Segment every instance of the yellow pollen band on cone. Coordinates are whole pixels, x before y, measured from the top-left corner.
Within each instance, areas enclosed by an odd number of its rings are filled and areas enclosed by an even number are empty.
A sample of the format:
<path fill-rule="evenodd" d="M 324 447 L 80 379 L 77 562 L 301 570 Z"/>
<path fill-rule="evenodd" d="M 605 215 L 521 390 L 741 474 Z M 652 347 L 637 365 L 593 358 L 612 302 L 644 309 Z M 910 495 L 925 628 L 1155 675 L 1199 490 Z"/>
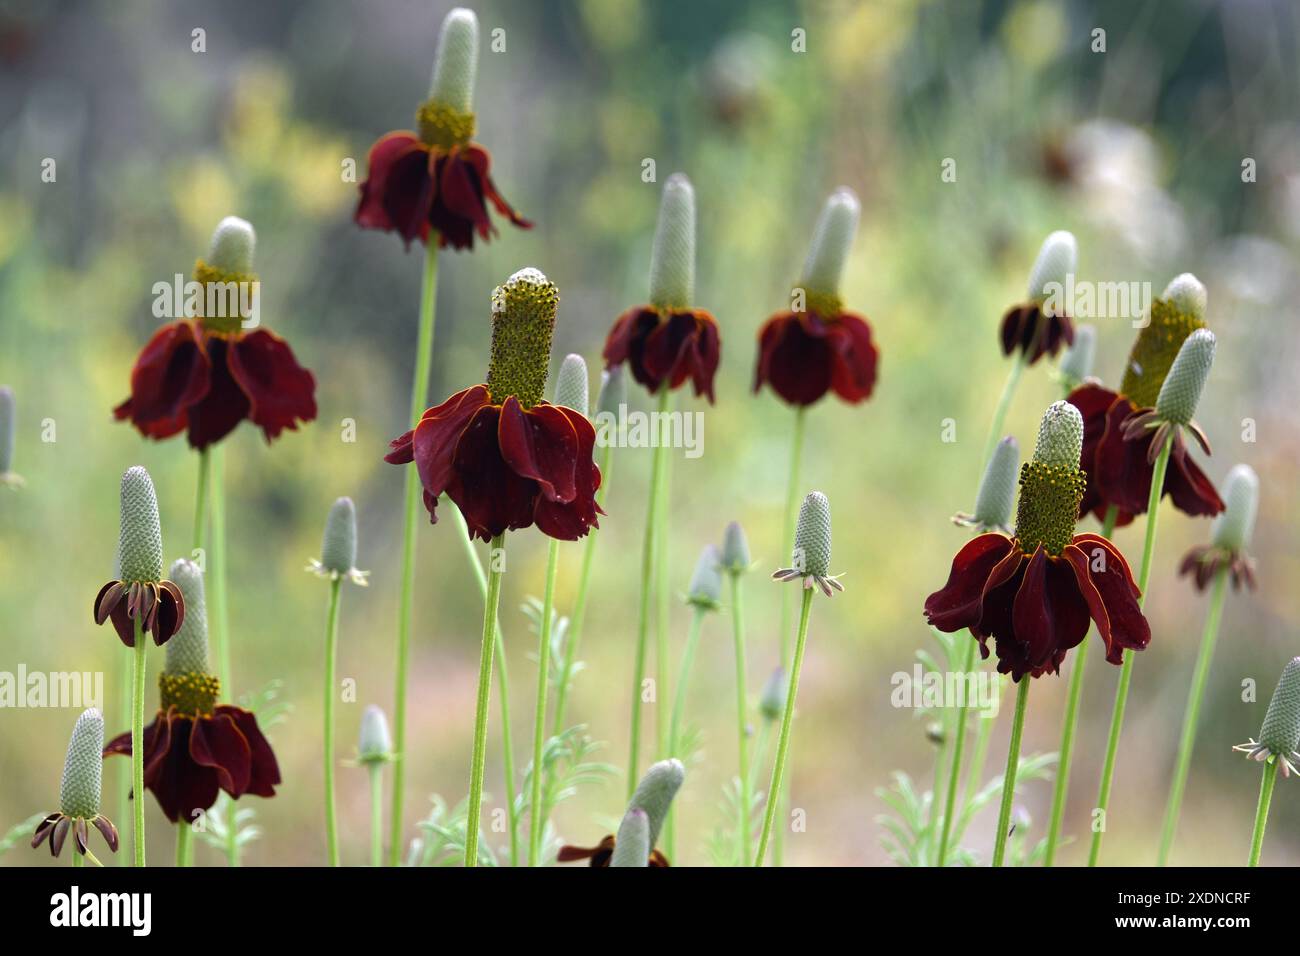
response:
<path fill-rule="evenodd" d="M 212 713 L 220 693 L 220 682 L 218 678 L 209 674 L 198 672 L 187 672 L 176 674 L 162 672 L 159 676 L 160 701 L 164 711 L 174 706 L 178 713 L 192 715 L 207 715 Z"/>
<path fill-rule="evenodd" d="M 449 149 L 453 146 L 466 144 L 476 132 L 476 115 L 471 112 L 461 112 L 443 103 L 428 99 L 418 108 L 416 116 L 417 131 L 422 142 L 427 145 Z"/>
<path fill-rule="evenodd" d="M 198 318 L 205 329 L 214 333 L 231 334 L 240 331 L 244 317 L 239 313 L 244 301 L 251 302 L 259 281 L 258 273 L 229 272 L 212 266 L 200 258 L 196 262 L 193 274 L 193 280 L 203 285 L 204 294 Z M 210 297 L 224 304 L 223 314 L 206 315 L 206 308 Z"/>

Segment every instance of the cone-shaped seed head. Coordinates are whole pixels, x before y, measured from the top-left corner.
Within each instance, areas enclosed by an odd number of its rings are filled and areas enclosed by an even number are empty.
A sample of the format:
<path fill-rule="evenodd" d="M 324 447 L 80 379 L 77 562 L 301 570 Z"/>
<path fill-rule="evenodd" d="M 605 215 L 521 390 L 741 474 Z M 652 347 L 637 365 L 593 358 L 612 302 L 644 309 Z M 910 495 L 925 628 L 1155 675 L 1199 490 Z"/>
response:
<path fill-rule="evenodd" d="M 619 408 L 626 403 L 627 387 L 622 365 L 603 370 L 601 377 L 601 384 L 597 399 L 597 412 L 618 416 Z"/>
<path fill-rule="evenodd" d="M 153 483 L 146 469 L 141 466 L 133 466 L 124 473 L 121 483 L 120 504 L 120 531 L 118 555 L 119 572 L 121 579 L 127 582 L 157 582 L 162 578 L 163 550 L 158 506 Z"/>
<path fill-rule="evenodd" d="M 1276 754 L 1288 756 L 1300 750 L 1300 657 L 1295 657 L 1287 664 L 1268 707 L 1260 733 L 1260 743 Z"/>
<path fill-rule="evenodd" d="M 684 174 L 675 173 L 665 182 L 653 245 L 650 276 L 650 303 L 659 309 L 690 308 L 694 298 L 696 217 L 694 192 L 691 182 Z"/>
<path fill-rule="evenodd" d="M 1019 444 L 1013 436 L 1006 436 L 998 443 L 987 465 L 979 487 L 975 511 L 976 522 L 984 528 L 1007 527 L 1010 522 L 1016 487 L 1019 462 Z"/>
<path fill-rule="evenodd" d="M 492 344 L 487 383 L 493 403 L 500 404 L 513 394 L 525 409 L 530 409 L 543 398 L 548 372 L 552 338 L 559 301 L 558 289 L 539 269 L 528 267 L 518 271 L 494 291 L 492 299 Z"/>
<path fill-rule="evenodd" d="M 680 760 L 673 758 L 653 764 L 640 781 L 629 803 L 627 810 L 641 809 L 647 814 L 649 826 L 648 845 L 652 849 L 657 843 L 659 834 L 673 799 L 684 781 L 685 769 Z"/>
<path fill-rule="evenodd" d="M 1076 385 L 1091 375 L 1095 359 L 1096 339 L 1095 326 L 1084 324 L 1075 328 L 1074 341 L 1063 357 L 1060 364 L 1060 372 L 1067 382 Z"/>
<path fill-rule="evenodd" d="M 721 561 L 723 568 L 730 573 L 739 574 L 748 570 L 751 564 L 751 559 L 748 541 L 742 526 L 737 522 L 733 521 L 728 524 L 724 532 L 724 537 Z"/>
<path fill-rule="evenodd" d="M 649 817 L 645 810 L 638 808 L 633 808 L 626 813 L 618 829 L 614 851 L 611 858 L 610 867 L 647 867 L 651 850 Z"/>
<path fill-rule="evenodd" d="M 698 559 L 690 584 L 688 595 L 688 603 L 705 608 L 716 608 L 721 602 L 722 582 L 720 560 L 720 555 L 716 546 L 710 544 L 703 549 Z"/>
<path fill-rule="evenodd" d="M 0 476 L 7 474 L 12 470 L 16 431 L 16 414 L 14 394 L 11 388 L 7 386 L 0 386 Z"/>
<path fill-rule="evenodd" d="M 571 408 L 587 417 L 589 409 L 589 382 L 586 362 L 579 354 L 569 354 L 564 359 L 557 375 L 555 390 L 555 404 Z"/>
<path fill-rule="evenodd" d="M 101 802 L 102 754 L 104 743 L 104 722 L 99 710 L 91 708 L 82 712 L 75 724 L 67 751 L 60 792 L 60 809 L 67 817 L 93 819 L 99 815 Z"/>
<path fill-rule="evenodd" d="M 1212 541 L 1215 546 L 1232 551 L 1244 551 L 1249 545 L 1255 524 L 1258 505 L 1259 484 L 1257 475 L 1249 465 L 1239 464 L 1231 469 L 1225 482 L 1223 498 L 1226 510 L 1215 518 L 1212 530 Z"/>
<path fill-rule="evenodd" d="M 1049 555 L 1058 556 L 1073 539 L 1079 507 L 1086 485 L 1086 476 L 1080 467 L 1083 426 L 1081 415 L 1074 406 L 1064 401 L 1057 401 L 1047 409 L 1041 422 L 1033 459 L 1022 466 L 1020 476 L 1020 491 L 1015 529 L 1015 534 L 1026 553 L 1033 553 L 1041 544 Z"/>
<path fill-rule="evenodd" d="M 1030 274 L 1028 286 L 1028 296 L 1030 300 L 1042 301 L 1050 294 L 1044 288 L 1050 283 L 1055 283 L 1064 288 L 1067 275 L 1075 273 L 1077 268 L 1077 242 L 1073 234 L 1067 231 L 1061 230 L 1052 233 L 1044 240 Z"/>
<path fill-rule="evenodd" d="M 479 30 L 477 17 L 472 11 L 464 8 L 453 8 L 444 18 L 438 38 L 429 93 L 431 99 L 461 113 L 471 113 L 473 109 L 473 97 L 479 50 Z"/>
<path fill-rule="evenodd" d="M 1199 329 L 1190 335 L 1182 345 L 1160 390 L 1155 406 L 1159 415 L 1168 421 L 1186 425 L 1193 419 L 1213 363 L 1216 345 L 1215 335 L 1207 329 Z"/>
<path fill-rule="evenodd" d="M 1171 280 L 1160 298 L 1171 302 L 1178 310 L 1201 323 L 1205 322 L 1207 309 L 1208 297 L 1206 288 L 1196 276 L 1190 273 L 1183 273 Z"/>
<path fill-rule="evenodd" d="M 828 199 L 817 222 L 813 240 L 805 264 L 801 283 L 807 292 L 822 297 L 839 298 L 843 271 L 857 231 L 861 208 L 857 195 L 847 187 L 840 187 Z"/>
<path fill-rule="evenodd" d="M 831 518 L 829 500 L 820 492 L 812 492 L 806 496 L 801 505 L 797 523 L 793 559 L 796 567 L 806 575 L 829 576 L 831 552 Z"/>
<path fill-rule="evenodd" d="M 224 272 L 245 274 L 252 273 L 256 240 L 254 229 L 248 221 L 234 216 L 228 216 L 219 223 L 212 236 L 207 262 L 212 267 Z"/>
<path fill-rule="evenodd" d="M 385 712 L 378 705 L 368 705 L 363 712 L 360 729 L 358 748 L 359 757 L 362 762 L 371 762 L 387 759 L 392 753 L 392 743 Z"/>
<path fill-rule="evenodd" d="M 181 627 L 166 645 L 165 673 L 175 675 L 208 673 L 208 628 L 203 575 L 198 565 L 186 559 L 178 559 L 171 565 L 168 578 L 178 585 L 183 595 L 185 612 Z"/>
<path fill-rule="evenodd" d="M 778 667 L 771 674 L 764 685 L 759 700 L 759 710 L 763 717 L 769 720 L 774 721 L 781 718 L 785 704 L 788 687 L 788 679 L 784 668 Z"/>
<path fill-rule="evenodd" d="M 332 505 L 327 517 L 322 543 L 321 556 L 321 565 L 327 570 L 341 575 L 349 572 L 356 566 L 357 542 L 357 526 L 355 505 L 350 497 L 340 497 Z"/>
<path fill-rule="evenodd" d="M 1161 298 L 1151 304 L 1147 323 L 1139 332 L 1131 349 L 1120 384 L 1120 393 L 1128 397 L 1137 408 L 1149 408 L 1155 406 L 1160 390 L 1183 343 L 1196 330 L 1205 327 L 1206 295 L 1204 286 L 1192 274 L 1183 274 L 1172 280 Z"/>
<path fill-rule="evenodd" d="M 1080 466 L 1083 431 L 1082 416 L 1076 407 L 1065 401 L 1056 401 L 1048 408 L 1041 420 L 1034 455 L 1034 461 L 1049 465 L 1076 468 Z"/>

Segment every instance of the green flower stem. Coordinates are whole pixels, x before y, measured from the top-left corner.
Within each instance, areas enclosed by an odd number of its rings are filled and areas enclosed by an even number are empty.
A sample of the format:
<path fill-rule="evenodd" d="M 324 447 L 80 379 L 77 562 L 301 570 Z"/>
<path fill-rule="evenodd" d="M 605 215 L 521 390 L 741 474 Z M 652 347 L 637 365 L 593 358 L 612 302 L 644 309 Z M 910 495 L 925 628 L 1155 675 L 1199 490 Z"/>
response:
<path fill-rule="evenodd" d="M 227 698 L 233 700 L 233 685 L 227 597 L 227 571 L 224 452 L 219 446 L 211 449 L 209 501 L 211 528 L 207 557 L 211 587 L 209 592 L 207 607 L 214 640 L 217 646 L 218 677 Z"/>
<path fill-rule="evenodd" d="M 146 655 L 147 647 L 140 617 L 136 615 L 133 619 L 134 645 L 132 649 L 134 661 L 132 688 L 131 729 L 133 783 L 133 820 L 134 866 L 143 868 L 146 864 L 145 850 L 144 787 L 144 755 L 143 738 L 145 703 Z"/>
<path fill-rule="evenodd" d="M 1251 848 L 1248 866 L 1257 867 L 1259 863 L 1272 794 L 1278 770 L 1278 757 L 1269 757 L 1264 766 L 1252 838 Z"/>
<path fill-rule="evenodd" d="M 731 584 L 733 635 L 736 681 L 736 705 L 738 756 L 739 812 L 737 824 L 742 866 L 747 864 L 751 854 L 750 842 L 751 836 L 749 817 L 751 798 L 751 783 L 749 769 L 747 710 L 747 675 L 741 575 L 733 572 L 729 575 Z"/>
<path fill-rule="evenodd" d="M 182 868 L 191 866 L 192 844 L 191 838 L 192 828 L 188 822 L 183 820 L 177 824 L 176 853 L 176 866 Z"/>
<path fill-rule="evenodd" d="M 508 669 L 503 631 L 498 614 L 495 626 L 494 668 L 498 677 L 499 705 L 502 726 L 501 733 L 506 795 L 506 804 L 510 834 L 510 856 L 511 866 L 518 866 L 521 858 L 519 824 L 519 810 L 516 800 L 512 731 L 509 703 L 510 699 Z M 458 508 L 453 505 L 449 507 L 459 531 L 459 536 L 483 598 L 486 603 L 488 589 L 487 577 L 478 558 L 465 520 Z"/>
<path fill-rule="evenodd" d="M 541 619 L 539 623 L 538 684 L 534 728 L 531 782 L 528 863 L 530 867 L 539 865 L 546 813 L 542 800 L 542 764 L 547 708 L 547 695 L 550 678 L 551 619 L 553 615 L 555 585 L 559 556 L 559 540 L 550 539 Z"/>
<path fill-rule="evenodd" d="M 655 549 L 656 567 L 654 577 L 657 605 L 655 615 L 656 637 L 656 740 L 657 760 L 669 756 L 669 724 L 667 708 L 658 704 L 659 696 L 667 692 L 671 662 L 669 643 L 669 625 L 671 617 L 670 582 L 670 567 L 668 541 L 668 520 L 671 479 L 671 455 L 667 447 L 671 432 L 667 417 L 661 417 L 659 444 L 663 450 L 660 460 L 661 474 L 658 491 L 659 499 L 656 506 Z M 671 405 L 671 395 L 665 386 L 661 409 L 666 415 Z"/>
<path fill-rule="evenodd" d="M 483 786 L 486 758 L 486 741 L 492 669 L 496 638 L 496 623 L 499 605 L 502 570 L 497 569 L 504 564 L 496 558 L 503 548 L 503 534 L 498 534 L 491 541 L 489 550 L 488 589 L 485 605 L 477 693 L 473 752 L 466 824 L 465 855 L 465 867 L 470 868 L 477 866 Z"/>
<path fill-rule="evenodd" d="M 1054 863 L 1062 826 L 1073 756 L 1073 747 L 1076 730 L 1087 656 L 1090 643 L 1091 632 L 1075 651 L 1062 729 L 1062 733 L 1049 827 L 1045 847 L 1044 867 L 1051 867 Z M 1118 516 L 1118 506 L 1111 505 L 1107 510 L 1101 531 L 1102 537 L 1111 539 Z"/>
<path fill-rule="evenodd" d="M 211 470 L 211 461 L 209 448 L 204 448 L 199 453 L 199 471 L 196 491 L 194 524 L 192 537 L 193 547 L 196 550 L 203 548 L 204 532 L 206 527 L 207 509 L 207 495 Z"/>
<path fill-rule="evenodd" d="M 71 858 L 71 866 L 74 868 L 82 868 L 84 864 L 84 860 L 81 853 L 75 851 L 75 847 L 73 852 L 70 854 Z"/>
<path fill-rule="evenodd" d="M 413 466 L 405 469 L 402 562 L 399 597 L 396 678 L 394 701 L 394 766 L 390 827 L 389 866 L 399 866 L 402 837 L 406 741 L 406 705 L 411 627 L 413 614 L 416 536 L 422 500 L 422 490 L 417 469 Z M 432 233 L 427 237 L 409 421 L 413 428 L 423 413 L 428 390 L 434 333 L 437 271 L 437 236 Z"/>
<path fill-rule="evenodd" d="M 663 483 L 667 450 L 658 440 L 653 450 L 651 477 L 647 506 L 647 523 L 643 542 L 637 638 L 632 691 L 630 744 L 627 791 L 629 799 L 635 791 L 639 780 L 638 769 L 642 711 L 641 696 L 644 678 L 648 637 L 652 579 L 655 566 L 655 548 L 659 518 L 660 490 Z M 664 386 L 659 397 L 659 411 L 667 413 L 670 391 Z M 662 689 L 656 688 L 656 702 Z"/>
<path fill-rule="evenodd" d="M 1171 784 L 1163 826 L 1157 866 L 1166 866 L 1173 843 L 1199 721 L 1199 713 L 1218 634 L 1228 579 L 1228 567 L 1223 567 L 1217 573 L 1214 580 L 1201 643 L 1195 668 L 1184 719 L 1175 769 Z"/>
<path fill-rule="evenodd" d="M 326 632 L 324 696 L 324 777 L 326 830 L 329 867 L 338 867 L 340 862 L 339 855 L 334 778 L 334 700 L 336 691 L 337 637 L 341 586 L 342 578 L 336 575 L 332 578 Z"/>
<path fill-rule="evenodd" d="M 1132 652 L 1127 652 L 1124 658 L 1118 683 L 1096 807 L 1101 811 L 1101 827 L 1095 829 L 1092 837 L 1088 865 L 1096 866 L 1099 859 L 1119 742 L 1132 673 L 1134 657 Z M 1148 584 L 1154 553 L 1159 504 L 1172 448 L 1172 440 L 1166 439 L 1154 465 L 1146 519 L 1145 541 L 1138 583 L 1140 592 L 1139 607 L 1144 608 L 1148 594 Z"/>
<path fill-rule="evenodd" d="M 685 756 L 680 753 L 682 725 L 690 677 L 706 612 L 703 608 L 695 606 L 679 670 L 670 722 L 667 749 L 664 756 L 685 760 Z M 675 860 L 675 808 L 670 806 L 665 829 L 665 840 L 666 852 L 670 860 Z"/>
<path fill-rule="evenodd" d="M 935 865 L 940 868 L 945 865 L 955 806 L 956 794 L 959 788 L 960 771 L 968 716 L 969 701 L 964 694 L 962 705 L 958 711 L 953 732 L 953 750 L 939 845 Z M 974 666 L 976 641 L 973 636 L 968 643 L 962 666 L 964 673 L 969 673 Z M 939 796 L 936 791 L 935 798 L 936 804 Z"/>
<path fill-rule="evenodd" d="M 1001 796 L 1001 803 L 992 861 L 992 867 L 999 867 L 1003 865 L 1010 824 L 1010 819 L 1018 770 L 1024 721 L 1029 689 L 1032 678 L 1026 673 L 1019 683 L 1008 756 Z"/>
<path fill-rule="evenodd" d="M 777 752 L 768 792 L 769 795 L 755 863 L 756 867 L 762 867 L 777 810 L 777 801 L 770 799 L 770 795 L 780 793 L 782 785 L 789 744 L 790 733 L 802 663 L 804 654 L 814 588 L 804 588 L 798 633 L 790 675 Z"/>
<path fill-rule="evenodd" d="M 116 820 L 134 820 L 133 802 L 130 798 L 134 776 L 134 761 L 122 762 L 118 776 L 119 788 L 119 808 Z M 129 720 L 134 711 L 134 690 L 133 686 L 134 664 L 133 655 L 123 655 L 119 677 L 121 713 L 126 713 Z M 119 865 L 126 866 L 130 865 L 128 857 L 124 852 L 119 860 Z"/>
<path fill-rule="evenodd" d="M 383 863 L 383 835 L 382 814 L 383 792 L 382 773 L 383 763 L 375 762 L 368 766 L 370 789 L 371 811 L 371 853 L 370 862 L 372 867 L 381 867 Z"/>
<path fill-rule="evenodd" d="M 980 460 L 981 466 L 989 460 L 1001 435 L 1010 404 L 1026 366 L 1025 357 L 1023 351 L 1018 351 L 1015 358 L 992 418 L 990 428 Z"/>
<path fill-rule="evenodd" d="M 562 666 L 557 686 L 552 735 L 557 736 L 565 730 L 564 719 L 577 651 L 584 624 L 597 535 L 597 528 L 592 528 L 588 533 L 585 543 L 576 597 L 570 621 Z M 597 504 L 603 507 L 608 492 L 612 457 L 612 445 L 606 445 L 601 452 L 600 468 L 602 479 L 601 486 L 596 495 Z"/>

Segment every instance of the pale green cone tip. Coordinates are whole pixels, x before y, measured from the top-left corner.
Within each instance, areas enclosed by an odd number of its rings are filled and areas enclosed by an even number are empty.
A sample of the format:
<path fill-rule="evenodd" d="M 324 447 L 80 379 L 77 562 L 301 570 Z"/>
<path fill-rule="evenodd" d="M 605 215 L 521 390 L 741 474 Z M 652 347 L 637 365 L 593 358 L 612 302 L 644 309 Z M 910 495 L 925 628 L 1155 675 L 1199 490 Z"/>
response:
<path fill-rule="evenodd" d="M 82 712 L 75 724 L 68 747 L 60 790 L 60 809 L 68 817 L 92 820 L 100 814 L 104 731 L 103 717 L 97 709 L 91 708 Z"/>
<path fill-rule="evenodd" d="M 620 406 L 626 404 L 627 390 L 626 378 L 623 371 L 624 365 L 619 365 L 603 370 L 601 377 L 601 384 L 597 399 L 597 414 L 603 414 L 607 413 L 616 417 L 619 413 Z"/>
<path fill-rule="evenodd" d="M 722 567 L 730 574 L 741 574 L 749 569 L 752 562 L 747 538 L 743 529 L 739 522 L 732 521 L 725 528 L 721 560 Z"/>
<path fill-rule="evenodd" d="M 1215 518 L 1212 528 L 1212 542 L 1217 547 L 1232 551 L 1243 551 L 1249 546 L 1256 520 L 1258 504 L 1259 484 L 1257 475 L 1249 465 L 1239 464 L 1231 469 L 1225 481 L 1223 497 L 1226 509 Z"/>
<path fill-rule="evenodd" d="M 1204 387 L 1213 364 L 1216 346 L 1215 336 L 1207 329 L 1197 329 L 1184 341 L 1161 387 L 1155 407 L 1159 416 L 1166 421 L 1184 425 L 1190 423 L 1195 415 Z"/>
<path fill-rule="evenodd" d="M 1183 273 L 1171 280 L 1161 298 L 1174 304 L 1178 311 L 1204 322 L 1206 317 L 1208 298 L 1207 290 L 1197 277 L 1190 273 Z"/>
<path fill-rule="evenodd" d="M 1300 656 L 1288 662 L 1269 704 L 1260 733 L 1259 743 L 1274 754 L 1288 757 L 1300 750 Z"/>
<path fill-rule="evenodd" d="M 772 722 L 782 717 L 788 687 L 788 680 L 784 668 L 778 666 L 771 674 L 764 685 L 759 700 L 759 713 Z"/>
<path fill-rule="evenodd" d="M 178 585 L 183 595 L 185 612 L 181 627 L 165 646 L 165 672 L 174 675 L 190 673 L 208 674 L 208 631 L 203 574 L 198 565 L 190 560 L 178 559 L 171 566 L 168 578 Z"/>
<path fill-rule="evenodd" d="M 650 278 L 650 303 L 658 309 L 689 309 L 694 299 L 696 216 L 694 189 L 690 181 L 683 173 L 673 173 L 664 185 L 652 252 Z"/>
<path fill-rule="evenodd" d="M 820 492 L 812 492 L 806 496 L 801 505 L 796 528 L 794 551 L 792 556 L 795 567 L 805 576 L 828 577 L 830 573 L 831 543 L 831 520 L 829 500 Z"/>
<path fill-rule="evenodd" d="M 438 38 L 429 92 L 430 99 L 462 113 L 473 113 L 473 98 L 479 51 L 479 28 L 476 14 L 465 8 L 453 8 L 444 18 Z"/>
<path fill-rule="evenodd" d="M 1096 331 L 1093 325 L 1084 324 L 1076 327 L 1074 333 L 1074 341 L 1062 358 L 1060 364 L 1061 375 L 1072 387 L 1079 384 L 1091 375 L 1095 359 L 1096 341 Z"/>
<path fill-rule="evenodd" d="M 706 609 L 715 609 L 720 605 L 722 593 L 721 556 L 716 546 L 710 544 L 703 549 L 699 557 L 691 579 L 687 600 L 692 605 Z"/>
<path fill-rule="evenodd" d="M 358 749 L 359 760 L 363 763 L 386 761 L 392 756 L 392 743 L 385 712 L 378 705 L 368 705 L 363 712 L 361 722 Z"/>
<path fill-rule="evenodd" d="M 0 476 L 10 473 L 12 469 L 16 434 L 16 411 L 14 394 L 11 388 L 7 386 L 0 386 Z"/>
<path fill-rule="evenodd" d="M 857 195 L 849 187 L 840 187 L 828 199 L 817 222 L 813 240 L 805 264 L 801 282 L 806 291 L 831 298 L 839 298 L 843 271 L 857 231 L 861 208 Z"/>
<path fill-rule="evenodd" d="M 154 487 L 148 471 L 141 466 L 133 466 L 125 472 L 121 480 L 120 501 L 120 528 L 118 562 L 120 579 L 128 583 L 160 581 L 162 577 L 163 549 L 158 506 Z"/>
<path fill-rule="evenodd" d="M 218 225 L 212 235 L 207 262 L 211 267 L 230 273 L 252 273 L 256 241 L 254 228 L 247 220 L 234 216 L 227 216 Z"/>
<path fill-rule="evenodd" d="M 610 862 L 610 867 L 647 867 L 651 850 L 649 817 L 645 810 L 638 808 L 633 808 L 626 813 L 618 829 L 614 850 Z"/>
<path fill-rule="evenodd" d="M 1071 232 L 1060 230 L 1052 233 L 1044 240 L 1030 274 L 1028 286 L 1028 296 L 1030 300 L 1041 301 L 1047 298 L 1051 293 L 1044 288 L 1051 283 L 1056 283 L 1063 288 L 1066 284 L 1066 276 L 1077 271 L 1077 241 Z"/>
<path fill-rule="evenodd" d="M 356 565 L 357 543 L 357 526 L 355 506 L 351 498 L 345 496 L 337 499 L 331 507 L 327 517 L 322 543 L 320 564 L 327 571 L 347 575 Z"/>
<path fill-rule="evenodd" d="M 1015 494 L 1018 483 L 1019 451 L 1018 443 L 1014 437 L 1006 436 L 998 443 L 986 466 L 978 491 L 974 518 L 978 525 L 985 529 L 1009 527 Z"/>
<path fill-rule="evenodd" d="M 1065 401 L 1056 401 L 1048 408 L 1042 417 L 1033 458 L 1037 462 L 1048 465 L 1076 469 L 1080 467 L 1083 432 L 1082 416 L 1076 407 Z"/>
<path fill-rule="evenodd" d="M 587 363 L 580 355 L 571 353 L 564 358 L 556 378 L 554 400 L 555 404 L 573 409 L 584 416 L 588 416 L 589 406 L 589 384 Z"/>
<path fill-rule="evenodd" d="M 673 758 L 653 764 L 641 779 L 629 803 L 627 810 L 641 809 L 647 814 L 649 826 L 648 846 L 652 849 L 656 846 L 659 834 L 673 799 L 684 781 L 686 769 L 680 760 Z"/>

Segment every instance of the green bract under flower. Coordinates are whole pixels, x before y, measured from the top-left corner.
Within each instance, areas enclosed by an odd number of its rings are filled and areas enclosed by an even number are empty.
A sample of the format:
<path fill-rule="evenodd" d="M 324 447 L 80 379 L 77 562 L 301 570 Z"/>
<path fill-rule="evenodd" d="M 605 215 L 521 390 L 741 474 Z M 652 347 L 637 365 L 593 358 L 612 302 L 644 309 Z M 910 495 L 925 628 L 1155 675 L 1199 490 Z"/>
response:
<path fill-rule="evenodd" d="M 542 400 L 547 379 L 551 345 L 559 298 L 557 287 L 535 268 L 526 268 L 517 272 L 494 291 L 492 299 L 492 340 L 487 385 L 492 403 L 501 405 L 512 394 L 525 409 L 530 409 Z"/>

